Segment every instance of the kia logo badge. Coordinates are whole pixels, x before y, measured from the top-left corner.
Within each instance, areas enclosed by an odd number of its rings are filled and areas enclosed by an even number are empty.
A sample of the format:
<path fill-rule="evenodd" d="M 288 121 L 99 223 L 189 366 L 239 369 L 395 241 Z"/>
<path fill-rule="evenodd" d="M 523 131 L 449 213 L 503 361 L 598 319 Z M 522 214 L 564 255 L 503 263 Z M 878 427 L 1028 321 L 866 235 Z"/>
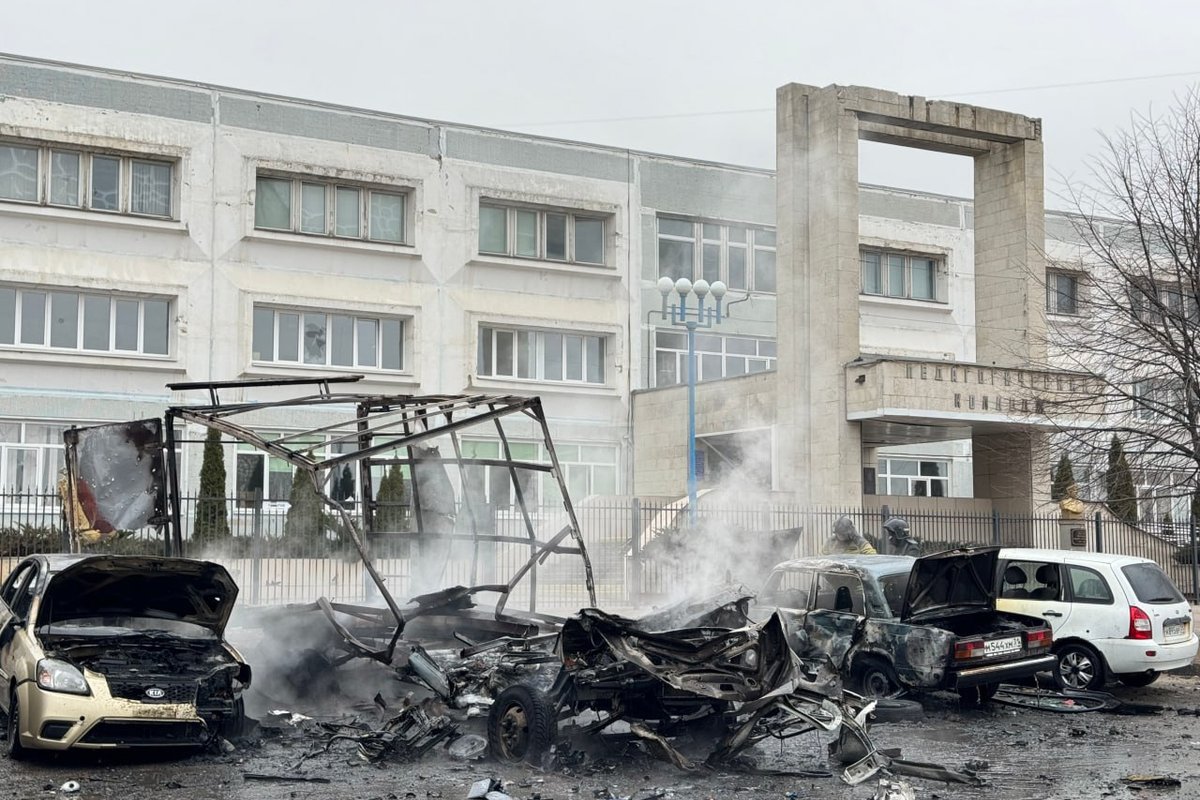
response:
<path fill-rule="evenodd" d="M 156 687 L 150 687 L 145 690 L 145 694 L 148 698 L 157 700 L 165 697 L 165 692 L 162 688 Z"/>

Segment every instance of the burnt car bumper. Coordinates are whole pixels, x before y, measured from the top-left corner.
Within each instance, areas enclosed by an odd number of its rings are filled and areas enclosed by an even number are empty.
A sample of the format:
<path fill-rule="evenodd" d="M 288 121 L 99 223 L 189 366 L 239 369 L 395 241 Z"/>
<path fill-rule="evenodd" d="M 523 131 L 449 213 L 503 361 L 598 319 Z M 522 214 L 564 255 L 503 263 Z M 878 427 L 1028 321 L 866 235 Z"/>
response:
<path fill-rule="evenodd" d="M 959 670 L 951 676 L 947 688 L 956 689 L 965 689 L 985 684 L 1007 682 L 1029 677 L 1039 672 L 1053 669 L 1057 662 L 1056 656 L 1048 654 L 1043 656 Z"/>
<path fill-rule="evenodd" d="M 206 721 L 200 717 L 193 703 L 169 703 L 147 704 L 119 698 L 75 695 L 46 691 L 27 681 L 17 688 L 21 711 L 21 745 L 40 750 L 95 749 L 142 747 L 200 746 L 210 741 L 211 733 Z"/>

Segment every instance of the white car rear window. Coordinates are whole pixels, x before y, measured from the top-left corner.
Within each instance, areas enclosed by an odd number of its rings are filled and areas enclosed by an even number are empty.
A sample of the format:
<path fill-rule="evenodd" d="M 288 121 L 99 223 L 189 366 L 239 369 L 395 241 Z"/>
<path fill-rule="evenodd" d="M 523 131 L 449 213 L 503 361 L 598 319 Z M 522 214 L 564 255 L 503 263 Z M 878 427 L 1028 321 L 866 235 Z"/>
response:
<path fill-rule="evenodd" d="M 1148 604 L 1166 604 L 1183 603 L 1185 599 L 1166 574 L 1154 563 L 1138 563 L 1125 566 L 1121 568 L 1139 601 Z"/>

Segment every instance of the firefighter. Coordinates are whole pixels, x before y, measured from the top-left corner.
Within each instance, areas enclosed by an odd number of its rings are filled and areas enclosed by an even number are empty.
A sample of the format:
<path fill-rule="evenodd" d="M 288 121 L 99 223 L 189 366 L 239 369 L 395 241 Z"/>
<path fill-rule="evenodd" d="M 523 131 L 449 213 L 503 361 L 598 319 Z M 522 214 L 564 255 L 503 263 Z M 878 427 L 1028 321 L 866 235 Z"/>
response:
<path fill-rule="evenodd" d="M 824 555 L 839 554 L 864 554 L 873 555 L 878 553 L 875 549 L 856 529 L 851 519 L 847 516 L 841 516 L 835 522 L 833 528 L 833 534 L 826 542 L 821 551 Z"/>
<path fill-rule="evenodd" d="M 919 542 L 912 537 L 909 525 L 903 518 L 892 516 L 883 525 L 889 543 L 888 552 L 894 554 L 917 557 L 921 556 L 921 547 Z"/>

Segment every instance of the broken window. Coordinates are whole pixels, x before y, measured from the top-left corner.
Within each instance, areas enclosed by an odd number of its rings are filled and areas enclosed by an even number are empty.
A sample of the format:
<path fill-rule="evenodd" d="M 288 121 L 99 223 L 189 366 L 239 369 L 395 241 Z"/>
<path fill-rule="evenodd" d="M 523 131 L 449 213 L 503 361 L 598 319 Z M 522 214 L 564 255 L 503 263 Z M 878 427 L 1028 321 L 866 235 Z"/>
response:
<path fill-rule="evenodd" d="M 0 200 L 6 200 L 166 218 L 173 217 L 173 181 L 175 164 L 170 161 L 145 159 L 140 157 L 62 150 L 44 145 L 0 144 Z M 90 191 L 83 191 L 84 175 L 90 175 Z"/>
<path fill-rule="evenodd" d="M 355 316 L 309 311 L 302 313 L 255 306 L 252 318 L 252 353 L 254 361 L 298 363 L 313 366 L 354 366 L 391 371 L 404 371 L 405 320 L 388 317 Z"/>
<path fill-rule="evenodd" d="M 1003 576 L 1000 597 L 1008 599 L 1024 599 L 1046 601 L 1062 601 L 1061 581 L 1059 574 L 1059 565 L 1053 563 L 1040 561 L 1009 561 Z"/>
<path fill-rule="evenodd" d="M 863 587 L 860 579 L 853 575 L 834 573 L 822 573 L 817 575 L 816 590 L 812 605 L 813 609 L 819 609 L 863 615 L 865 605 Z"/>
<path fill-rule="evenodd" d="M 812 581 L 812 572 L 807 570 L 789 569 L 782 569 L 775 572 L 769 577 L 760 599 L 762 605 L 798 610 L 808 610 Z"/>

